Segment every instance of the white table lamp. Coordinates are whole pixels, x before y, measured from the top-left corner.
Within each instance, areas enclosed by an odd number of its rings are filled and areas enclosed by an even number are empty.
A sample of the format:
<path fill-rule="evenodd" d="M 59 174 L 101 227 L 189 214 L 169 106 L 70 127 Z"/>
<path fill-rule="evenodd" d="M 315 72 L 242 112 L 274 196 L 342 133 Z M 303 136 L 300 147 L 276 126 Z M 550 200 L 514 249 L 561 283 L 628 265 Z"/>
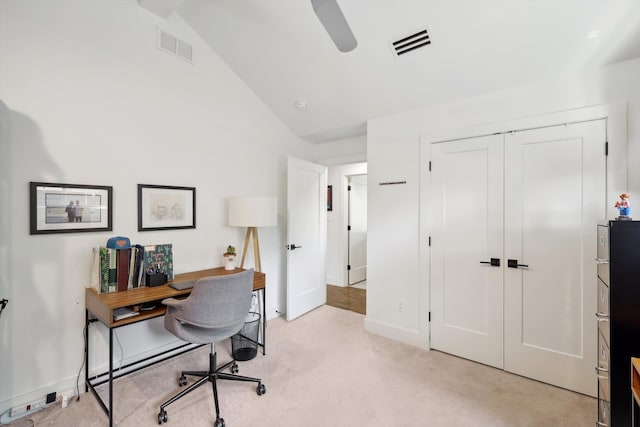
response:
<path fill-rule="evenodd" d="M 277 199 L 274 197 L 252 196 L 250 197 L 233 197 L 229 199 L 229 225 L 234 226 L 247 227 L 243 248 L 240 268 L 244 268 L 244 264 L 248 247 L 249 241 L 253 236 L 253 246 L 256 271 L 261 271 L 261 267 L 258 236 L 257 227 L 273 226 L 277 226 Z"/>

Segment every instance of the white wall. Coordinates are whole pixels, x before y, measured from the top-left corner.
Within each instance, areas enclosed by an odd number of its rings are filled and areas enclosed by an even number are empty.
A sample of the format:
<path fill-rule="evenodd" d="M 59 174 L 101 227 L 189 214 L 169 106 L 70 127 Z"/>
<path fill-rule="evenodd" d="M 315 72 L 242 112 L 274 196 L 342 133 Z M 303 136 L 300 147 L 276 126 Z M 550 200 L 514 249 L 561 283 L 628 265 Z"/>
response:
<path fill-rule="evenodd" d="M 333 210 L 327 212 L 327 283 L 339 286 L 347 286 L 347 272 L 346 270 L 348 262 L 348 234 L 347 230 L 348 220 L 348 175 L 367 174 L 367 163 L 355 163 L 344 165 L 328 167 L 328 185 L 333 185 Z"/>
<path fill-rule="evenodd" d="M 402 135 L 399 131 L 397 136 L 380 135 L 377 129 L 370 125 L 369 130 L 375 129 L 374 133 L 368 135 L 368 173 L 367 294 L 365 327 L 370 331 L 418 346 L 423 342 L 418 316 L 421 308 L 419 280 L 419 241 L 418 237 L 420 172 L 419 137 L 417 133 L 412 136 Z M 404 311 L 397 311 L 399 299 L 404 304 Z"/>
<path fill-rule="evenodd" d="M 4 0 L 0 1 L 0 238 L 0 297 L 10 301 L 0 320 L 0 411 L 48 393 L 74 387 L 83 356 L 84 290 L 88 283 L 91 247 L 103 245 L 110 236 L 123 235 L 140 244 L 173 243 L 176 273 L 222 265 L 221 255 L 228 244 L 242 245 L 244 230 L 226 226 L 226 197 L 237 195 L 271 195 L 279 197 L 279 227 L 261 229 L 262 265 L 267 277 L 267 317 L 285 308 L 284 246 L 286 201 L 286 155 L 314 161 L 314 146 L 295 137 L 277 118 L 185 24 L 174 16 L 167 22 L 139 7 L 135 0 L 73 0 L 43 1 Z M 29 181 L 113 186 L 113 232 L 29 235 Z M 137 183 L 197 187 L 197 227 L 193 230 L 137 232 Z M 116 347 L 116 364 L 175 339 L 163 329 L 161 318 L 117 331 L 125 355 Z M 194 45 L 194 65 L 156 49 L 156 27 L 160 27 Z M 104 326 L 91 325 L 92 365 L 105 367 L 107 346 Z"/>
<path fill-rule="evenodd" d="M 333 166 L 342 165 L 365 162 L 367 158 L 367 139 L 366 135 L 359 136 L 335 140 L 314 145 L 314 153 L 315 161 L 326 166 Z"/>
<path fill-rule="evenodd" d="M 405 113 L 369 121 L 367 149 L 369 185 L 367 312 L 365 328 L 370 331 L 422 347 L 428 347 L 429 276 L 428 227 L 426 207 L 427 191 L 420 185 L 427 171 L 428 154 L 420 152 L 420 141 L 435 141 L 444 136 L 474 134 L 474 129 L 499 129 L 505 121 L 597 105 L 627 103 L 627 161 L 628 171 L 627 190 L 632 194 L 640 194 L 640 58 L 578 75 L 551 78 L 521 87 L 491 93 L 441 105 L 431 106 Z M 380 186 L 378 182 L 407 180 L 406 185 Z M 398 298 L 405 302 L 405 310 L 401 313 L 396 310 Z M 610 191 L 608 203 L 612 206 L 618 195 Z M 608 158 L 623 158 L 624 154 L 619 152 Z M 614 188 L 626 187 L 624 183 L 616 182 Z M 615 168 L 626 168 L 616 160 Z M 615 129 L 616 134 L 623 135 L 625 130 Z M 609 179 L 612 174 L 621 175 L 616 171 L 609 171 Z"/>

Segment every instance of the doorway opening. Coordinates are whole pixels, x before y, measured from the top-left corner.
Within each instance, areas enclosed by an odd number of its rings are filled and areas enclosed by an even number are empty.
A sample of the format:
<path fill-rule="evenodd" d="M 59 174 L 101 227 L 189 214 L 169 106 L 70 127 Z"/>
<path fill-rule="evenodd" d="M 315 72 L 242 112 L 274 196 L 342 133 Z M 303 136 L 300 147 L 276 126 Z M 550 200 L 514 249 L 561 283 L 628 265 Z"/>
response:
<path fill-rule="evenodd" d="M 366 255 L 367 231 L 367 174 L 347 175 L 348 186 L 347 187 L 347 207 L 348 229 L 347 246 L 348 261 L 347 268 L 347 284 L 356 288 L 362 289 L 366 289 L 367 256 Z"/>
<path fill-rule="evenodd" d="M 367 167 L 366 162 L 332 166 L 328 168 L 328 184 L 332 187 L 327 196 L 332 199 L 328 202 L 327 223 L 327 304 L 366 315 L 366 288 L 367 266 L 366 256 L 367 234 Z"/>

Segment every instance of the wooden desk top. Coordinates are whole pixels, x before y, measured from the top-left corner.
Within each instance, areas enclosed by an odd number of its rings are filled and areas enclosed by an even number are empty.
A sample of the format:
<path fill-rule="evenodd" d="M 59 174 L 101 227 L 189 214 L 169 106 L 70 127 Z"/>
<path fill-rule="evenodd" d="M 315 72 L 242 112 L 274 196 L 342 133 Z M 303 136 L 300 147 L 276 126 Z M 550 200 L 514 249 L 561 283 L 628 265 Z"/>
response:
<path fill-rule="evenodd" d="M 173 280 L 162 286 L 136 288 L 125 291 L 99 294 L 95 288 L 85 288 L 85 305 L 87 310 L 109 328 L 117 327 L 164 315 L 166 307 L 160 304 L 156 308 L 128 318 L 117 321 L 113 321 L 113 310 L 117 308 L 143 304 L 147 302 L 158 301 L 166 298 L 190 295 L 192 289 L 178 290 L 171 288 L 169 284 L 196 280 L 205 277 L 227 275 L 243 271 L 243 269 L 227 270 L 222 267 L 191 272 L 176 274 Z M 266 288 L 266 278 L 263 272 L 254 272 L 253 291 Z"/>

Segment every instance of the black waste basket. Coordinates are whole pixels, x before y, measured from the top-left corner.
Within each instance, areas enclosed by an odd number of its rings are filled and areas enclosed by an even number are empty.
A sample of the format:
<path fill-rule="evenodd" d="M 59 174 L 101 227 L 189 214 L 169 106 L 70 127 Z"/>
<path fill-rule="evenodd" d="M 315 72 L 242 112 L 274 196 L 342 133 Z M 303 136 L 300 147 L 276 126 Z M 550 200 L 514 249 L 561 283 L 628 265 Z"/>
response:
<path fill-rule="evenodd" d="M 258 349 L 258 340 L 260 320 L 260 314 L 255 312 L 250 312 L 247 316 L 244 324 L 240 332 L 231 337 L 232 345 L 232 355 L 235 361 L 245 361 L 250 360 L 256 357 Z"/>

